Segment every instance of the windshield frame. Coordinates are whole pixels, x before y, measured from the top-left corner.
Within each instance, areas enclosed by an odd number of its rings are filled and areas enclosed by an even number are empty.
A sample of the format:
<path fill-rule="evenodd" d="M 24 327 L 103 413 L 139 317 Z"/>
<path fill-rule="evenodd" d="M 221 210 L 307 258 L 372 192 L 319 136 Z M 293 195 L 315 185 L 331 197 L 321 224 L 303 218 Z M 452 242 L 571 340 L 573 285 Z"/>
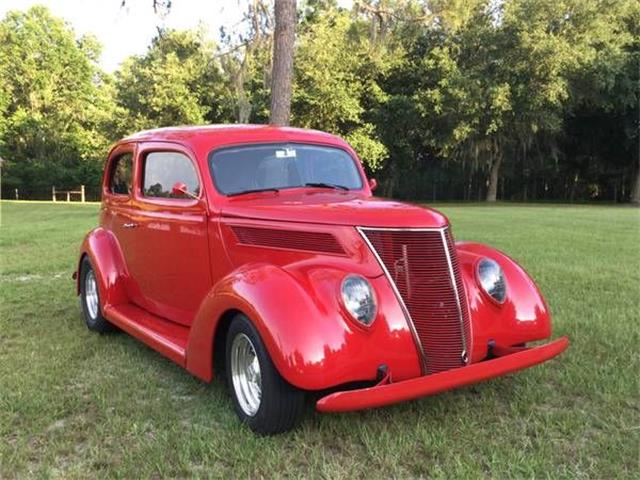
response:
<path fill-rule="evenodd" d="M 334 190 L 342 193 L 349 192 L 361 192 L 365 189 L 367 184 L 362 164 L 356 156 L 347 148 L 339 144 L 309 141 L 304 141 L 296 140 L 292 141 L 284 140 L 232 143 L 218 146 L 210 150 L 206 157 L 206 161 L 212 183 L 217 194 L 225 198 L 232 198 L 242 196 L 238 193 L 225 193 L 221 190 L 213 171 L 213 166 L 211 160 L 213 155 L 224 150 L 236 149 L 240 147 L 254 147 L 280 145 L 289 145 L 312 146 L 337 149 L 345 153 L 352 161 L 360 179 L 360 187 L 344 190 Z M 302 185 L 283 187 L 277 188 L 278 192 L 297 189 L 318 190 L 319 187 L 313 187 Z M 273 189 L 266 189 L 264 191 L 273 192 Z M 330 190 L 322 188 L 326 191 Z"/>

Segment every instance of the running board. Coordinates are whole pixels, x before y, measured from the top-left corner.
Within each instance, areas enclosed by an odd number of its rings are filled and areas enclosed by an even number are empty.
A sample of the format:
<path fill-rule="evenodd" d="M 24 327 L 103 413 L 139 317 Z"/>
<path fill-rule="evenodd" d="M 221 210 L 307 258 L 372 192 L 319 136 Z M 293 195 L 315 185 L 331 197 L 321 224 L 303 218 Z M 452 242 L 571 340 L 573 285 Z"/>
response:
<path fill-rule="evenodd" d="M 107 320 L 168 358 L 182 366 L 186 367 L 186 349 L 189 332 L 188 328 L 152 314 L 132 304 L 109 305 L 104 308 L 104 315 Z"/>

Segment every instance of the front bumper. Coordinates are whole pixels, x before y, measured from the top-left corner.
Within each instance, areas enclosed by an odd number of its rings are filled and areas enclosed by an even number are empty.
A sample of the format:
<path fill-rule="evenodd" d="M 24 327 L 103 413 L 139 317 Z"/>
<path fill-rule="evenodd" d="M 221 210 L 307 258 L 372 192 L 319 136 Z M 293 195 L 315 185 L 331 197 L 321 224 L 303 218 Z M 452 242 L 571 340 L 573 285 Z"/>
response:
<path fill-rule="evenodd" d="M 396 383 L 391 383 L 360 389 L 333 393 L 318 400 L 316 407 L 319 412 L 340 412 L 379 407 L 436 394 L 448 390 L 476 383 L 536 365 L 552 358 L 563 352 L 569 345 L 568 337 L 563 337 L 550 343 L 456 369 L 412 379 Z"/>

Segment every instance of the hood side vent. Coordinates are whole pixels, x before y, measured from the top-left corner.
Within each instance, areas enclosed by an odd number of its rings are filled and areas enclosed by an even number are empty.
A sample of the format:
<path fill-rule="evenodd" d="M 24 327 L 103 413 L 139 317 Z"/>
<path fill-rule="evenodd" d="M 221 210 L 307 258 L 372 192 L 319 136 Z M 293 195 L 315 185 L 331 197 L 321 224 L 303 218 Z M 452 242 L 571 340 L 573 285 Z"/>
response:
<path fill-rule="evenodd" d="M 231 228 L 240 244 L 290 250 L 295 250 L 335 255 L 345 255 L 345 251 L 335 237 L 331 233 L 319 232 L 290 230 L 232 225 Z"/>

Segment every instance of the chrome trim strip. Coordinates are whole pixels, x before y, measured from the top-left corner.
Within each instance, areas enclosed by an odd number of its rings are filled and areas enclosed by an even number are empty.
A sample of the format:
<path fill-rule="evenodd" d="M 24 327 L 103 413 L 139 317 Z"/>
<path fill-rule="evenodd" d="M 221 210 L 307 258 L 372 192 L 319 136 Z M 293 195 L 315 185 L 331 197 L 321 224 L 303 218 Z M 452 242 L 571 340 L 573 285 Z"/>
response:
<path fill-rule="evenodd" d="M 462 342 L 462 347 L 461 358 L 464 364 L 467 364 L 469 360 L 468 355 L 466 337 L 464 326 L 464 319 L 462 313 L 462 309 L 460 301 L 460 297 L 453 269 L 449 247 L 445 234 L 445 228 L 441 232 L 441 237 L 442 239 L 450 274 L 450 280 L 455 293 L 457 307 L 460 325 Z"/>
<path fill-rule="evenodd" d="M 442 231 L 447 229 L 449 227 L 445 226 L 443 227 L 428 227 L 406 228 L 384 227 L 355 227 L 359 230 L 364 231 L 366 230 L 371 231 L 414 231 L 418 232 L 423 231 Z"/>
<path fill-rule="evenodd" d="M 410 330 L 414 338 L 414 342 L 421 356 L 420 360 L 421 372 L 424 376 L 427 372 L 427 359 L 421 342 L 419 338 L 412 319 L 411 316 L 397 287 L 384 263 L 378 253 L 369 240 L 364 232 L 366 230 L 376 231 L 381 229 L 361 227 L 355 227 L 358 232 L 363 239 L 381 267 L 395 295 L 404 314 Z M 407 229 L 392 229 L 395 231 L 401 231 Z"/>

